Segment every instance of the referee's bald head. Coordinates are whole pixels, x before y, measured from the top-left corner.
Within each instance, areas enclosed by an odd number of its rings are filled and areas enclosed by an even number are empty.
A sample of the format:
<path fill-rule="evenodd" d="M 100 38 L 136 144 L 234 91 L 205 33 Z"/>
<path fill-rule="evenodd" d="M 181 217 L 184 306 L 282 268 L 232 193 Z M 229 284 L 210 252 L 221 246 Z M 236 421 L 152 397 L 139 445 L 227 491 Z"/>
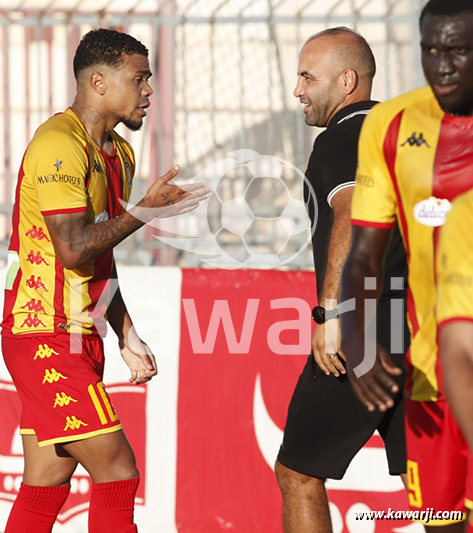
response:
<path fill-rule="evenodd" d="M 323 47 L 327 53 L 331 55 L 331 59 L 335 70 L 339 72 L 349 68 L 355 70 L 360 78 L 366 79 L 371 84 L 376 72 L 376 65 L 373 53 L 365 38 L 355 31 L 345 27 L 336 27 L 323 30 L 309 37 L 304 45 Z"/>

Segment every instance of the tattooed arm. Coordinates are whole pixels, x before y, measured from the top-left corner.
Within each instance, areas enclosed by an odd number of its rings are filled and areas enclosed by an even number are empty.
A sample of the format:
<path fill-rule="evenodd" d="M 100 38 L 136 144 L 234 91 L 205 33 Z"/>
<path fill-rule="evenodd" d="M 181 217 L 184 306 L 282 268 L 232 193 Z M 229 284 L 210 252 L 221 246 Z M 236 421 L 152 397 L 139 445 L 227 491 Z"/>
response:
<path fill-rule="evenodd" d="M 93 260 L 118 244 L 154 217 L 164 215 L 154 210 L 158 208 L 171 209 L 171 215 L 188 212 L 196 208 L 200 200 L 207 197 L 208 189 L 202 186 L 195 192 L 189 193 L 177 186 L 167 183 L 179 173 L 179 167 L 175 167 L 151 185 L 144 198 L 134 207 L 130 210 L 113 219 L 95 224 L 87 224 L 87 216 L 86 212 L 46 215 L 44 218 L 53 243 L 57 258 L 62 265 L 69 269 L 77 268 Z"/>

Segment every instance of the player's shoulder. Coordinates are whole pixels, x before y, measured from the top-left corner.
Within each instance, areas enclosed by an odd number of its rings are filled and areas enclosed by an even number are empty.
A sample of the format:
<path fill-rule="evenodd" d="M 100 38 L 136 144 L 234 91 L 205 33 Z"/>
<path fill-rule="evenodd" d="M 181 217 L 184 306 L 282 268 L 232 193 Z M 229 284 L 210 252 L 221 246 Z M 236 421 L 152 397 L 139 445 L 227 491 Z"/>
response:
<path fill-rule="evenodd" d="M 366 122 L 371 124 L 376 123 L 383 125 L 389 125 L 392 120 L 402 112 L 415 108 L 432 105 L 437 105 L 436 102 L 435 97 L 430 87 L 423 87 L 398 96 L 387 101 L 375 105 L 366 120 Z"/>
<path fill-rule="evenodd" d="M 30 144 L 30 149 L 35 148 L 40 149 L 48 147 L 51 149 L 58 149 L 64 146 L 71 150 L 75 145 L 79 149 L 83 150 L 86 144 L 86 134 L 84 128 L 76 115 L 69 109 L 62 113 L 55 114 L 38 127 Z"/>

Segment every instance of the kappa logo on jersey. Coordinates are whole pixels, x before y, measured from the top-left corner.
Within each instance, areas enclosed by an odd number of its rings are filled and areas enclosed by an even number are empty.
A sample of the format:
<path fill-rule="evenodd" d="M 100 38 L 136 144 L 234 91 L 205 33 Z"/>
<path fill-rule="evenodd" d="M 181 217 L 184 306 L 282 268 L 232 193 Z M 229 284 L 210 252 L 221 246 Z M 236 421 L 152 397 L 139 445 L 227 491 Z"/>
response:
<path fill-rule="evenodd" d="M 21 328 L 27 327 L 31 328 L 35 328 L 41 326 L 46 327 L 46 326 L 39 318 L 37 314 L 35 314 L 29 313 L 27 317 L 24 321 L 20 327 Z"/>
<path fill-rule="evenodd" d="M 34 275 L 31 275 L 26 282 L 27 286 L 30 288 L 35 288 L 33 289 L 38 290 L 42 289 L 46 291 L 47 292 L 49 292 L 46 288 L 42 281 L 41 277 L 38 276 L 36 279 Z"/>
<path fill-rule="evenodd" d="M 58 372 L 57 372 L 55 368 L 51 368 L 50 370 L 46 369 L 45 372 L 42 384 L 49 383 L 58 382 L 60 378 L 61 379 L 68 379 L 67 377 Z"/>
<path fill-rule="evenodd" d="M 446 199 L 438 199 L 434 197 L 430 197 L 417 203 L 414 207 L 413 213 L 415 220 L 425 226 L 432 227 L 438 227 L 443 225 L 450 210 L 453 205 Z"/>
<path fill-rule="evenodd" d="M 55 404 L 54 402 L 53 408 L 59 407 L 68 406 L 71 402 L 78 403 L 78 400 L 75 399 L 63 392 L 60 393 L 56 393 Z"/>
<path fill-rule="evenodd" d="M 21 309 L 26 309 L 29 311 L 36 313 L 45 313 L 45 309 L 42 305 L 42 300 L 40 300 L 36 301 L 35 299 L 31 299 L 31 300 L 21 307 Z"/>
<path fill-rule="evenodd" d="M 38 265 L 38 266 L 44 263 L 47 267 L 49 264 L 42 256 L 39 250 L 36 253 L 32 250 L 31 249 L 26 259 L 28 261 L 32 264 L 34 265 Z"/>
<path fill-rule="evenodd" d="M 57 169 L 58 173 L 61 168 L 62 170 L 62 165 L 63 161 L 62 161 L 57 158 L 56 161 L 56 162 L 53 166 Z"/>
<path fill-rule="evenodd" d="M 95 160 L 94 159 L 94 163 L 92 171 L 95 172 L 103 174 L 104 172 L 104 171 L 101 165 Z"/>
<path fill-rule="evenodd" d="M 429 148 L 431 147 L 425 139 L 422 132 L 421 131 L 418 135 L 417 132 L 413 132 L 412 134 L 405 142 L 401 144 L 401 147 L 406 145 L 407 143 L 410 147 L 415 146 L 419 147 L 423 145 L 425 145 Z"/>
<path fill-rule="evenodd" d="M 82 426 L 88 426 L 88 424 L 79 419 L 76 418 L 76 416 L 70 416 L 72 417 L 67 416 L 66 419 L 66 424 L 63 430 L 63 431 L 67 431 L 69 429 L 75 430 L 80 428 Z"/>
<path fill-rule="evenodd" d="M 60 354 L 46 344 L 42 345 L 43 344 L 39 344 L 36 352 L 34 357 L 35 361 L 38 357 L 42 359 L 51 357 L 54 355 L 58 355 Z"/>
<path fill-rule="evenodd" d="M 34 224 L 33 227 L 26 232 L 25 236 L 29 236 L 30 238 L 39 240 L 40 241 L 44 239 L 45 239 L 49 242 L 51 242 L 47 235 L 45 234 L 43 229 L 42 227 L 38 228 Z"/>

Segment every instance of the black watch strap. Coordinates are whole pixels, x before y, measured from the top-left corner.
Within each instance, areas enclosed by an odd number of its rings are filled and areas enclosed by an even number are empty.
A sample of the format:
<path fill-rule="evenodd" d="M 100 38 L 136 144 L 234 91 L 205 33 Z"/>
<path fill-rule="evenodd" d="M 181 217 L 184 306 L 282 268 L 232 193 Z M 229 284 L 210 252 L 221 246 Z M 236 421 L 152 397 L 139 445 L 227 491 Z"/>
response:
<path fill-rule="evenodd" d="M 327 310 L 321 306 L 315 306 L 312 311 L 312 317 L 314 321 L 318 324 L 324 324 L 328 320 L 335 318 L 338 318 L 339 314 L 338 309 L 336 308 L 332 310 Z"/>

